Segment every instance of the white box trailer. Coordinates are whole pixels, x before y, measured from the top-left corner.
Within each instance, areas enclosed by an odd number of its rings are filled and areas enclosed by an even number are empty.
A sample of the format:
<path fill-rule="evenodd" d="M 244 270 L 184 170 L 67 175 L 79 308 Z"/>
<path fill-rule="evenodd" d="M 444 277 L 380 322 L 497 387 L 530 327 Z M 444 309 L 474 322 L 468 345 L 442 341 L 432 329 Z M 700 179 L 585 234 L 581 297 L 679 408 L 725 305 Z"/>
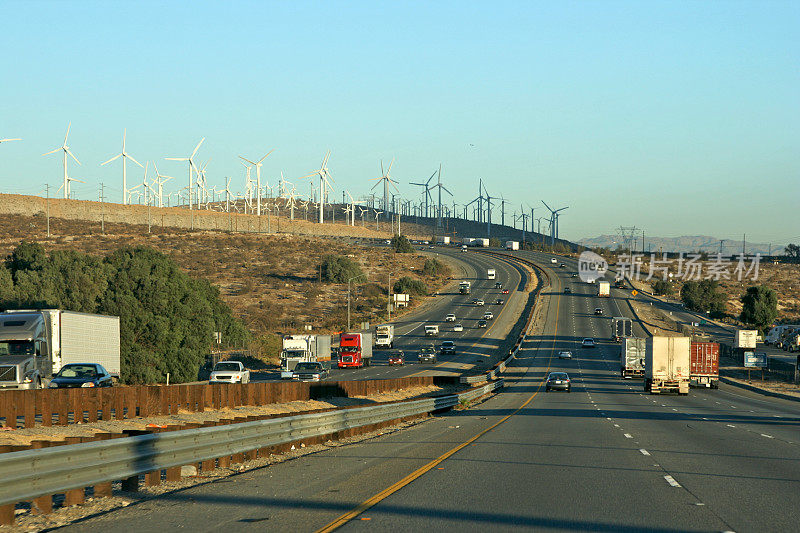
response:
<path fill-rule="evenodd" d="M 474 245 L 475 238 L 465 237 L 463 238 L 462 239 L 462 244 L 465 245 L 470 246 Z"/>
<path fill-rule="evenodd" d="M 519 250 L 519 242 L 517 241 L 506 241 L 505 246 L 507 250 L 511 250 L 514 251 Z"/>
<path fill-rule="evenodd" d="M 449 245 L 450 243 L 450 236 L 437 236 L 436 239 L 436 243 L 442 245 Z"/>
<path fill-rule="evenodd" d="M 299 362 L 309 362 L 330 361 L 331 357 L 331 337 L 328 335 L 287 335 L 282 338 L 281 365 L 281 379 L 292 379 L 294 369 Z"/>
<path fill-rule="evenodd" d="M 644 376 L 644 361 L 646 357 L 646 341 L 644 338 L 624 337 L 621 344 L 620 354 L 621 374 L 622 378 L 640 378 Z"/>
<path fill-rule="evenodd" d="M 683 395 L 688 394 L 689 390 L 691 351 L 691 337 L 673 337 L 655 336 L 647 339 L 645 359 L 645 375 L 644 390 L 652 394 L 657 394 L 663 392 L 676 392 Z"/>
<path fill-rule="evenodd" d="M 393 348 L 394 334 L 394 325 L 390 324 L 385 324 L 376 326 L 375 335 L 375 348 Z"/>
<path fill-rule="evenodd" d="M 599 281 L 597 285 L 598 289 L 598 297 L 610 297 L 610 282 L 606 281 Z"/>
<path fill-rule="evenodd" d="M 487 238 L 477 238 L 479 239 L 475 239 L 474 244 L 478 247 L 489 247 L 489 239 Z"/>

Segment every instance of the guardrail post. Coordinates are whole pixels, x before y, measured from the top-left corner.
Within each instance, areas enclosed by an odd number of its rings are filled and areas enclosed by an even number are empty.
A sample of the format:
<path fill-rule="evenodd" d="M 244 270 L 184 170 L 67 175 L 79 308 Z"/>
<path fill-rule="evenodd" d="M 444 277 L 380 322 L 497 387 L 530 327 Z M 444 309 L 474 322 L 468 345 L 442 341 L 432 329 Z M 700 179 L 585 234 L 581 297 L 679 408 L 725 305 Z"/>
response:
<path fill-rule="evenodd" d="M 65 500 L 64 505 L 67 506 L 79 505 L 85 503 L 85 487 L 74 489 L 72 489 L 65 492 Z M 66 444 L 74 444 L 93 441 L 94 437 L 66 437 Z"/>
<path fill-rule="evenodd" d="M 15 504 L 7 504 L 0 506 L 0 525 L 13 525 L 15 516 Z"/>
<path fill-rule="evenodd" d="M 44 495 L 34 499 L 31 503 L 32 511 L 36 514 L 48 514 L 52 512 L 53 508 L 52 499 L 52 495 Z M 42 440 L 35 440 L 31 442 L 31 447 L 34 449 L 39 449 L 51 446 L 50 441 Z"/>

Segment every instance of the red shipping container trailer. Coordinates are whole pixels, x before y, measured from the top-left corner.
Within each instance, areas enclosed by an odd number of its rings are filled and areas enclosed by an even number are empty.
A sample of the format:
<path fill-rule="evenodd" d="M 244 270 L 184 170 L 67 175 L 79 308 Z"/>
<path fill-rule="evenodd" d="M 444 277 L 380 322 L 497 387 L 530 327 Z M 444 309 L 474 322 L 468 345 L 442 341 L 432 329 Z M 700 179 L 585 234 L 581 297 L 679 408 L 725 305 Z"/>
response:
<path fill-rule="evenodd" d="M 718 388 L 719 374 L 719 344 L 714 342 L 692 342 L 690 353 L 690 386 L 697 387 Z"/>

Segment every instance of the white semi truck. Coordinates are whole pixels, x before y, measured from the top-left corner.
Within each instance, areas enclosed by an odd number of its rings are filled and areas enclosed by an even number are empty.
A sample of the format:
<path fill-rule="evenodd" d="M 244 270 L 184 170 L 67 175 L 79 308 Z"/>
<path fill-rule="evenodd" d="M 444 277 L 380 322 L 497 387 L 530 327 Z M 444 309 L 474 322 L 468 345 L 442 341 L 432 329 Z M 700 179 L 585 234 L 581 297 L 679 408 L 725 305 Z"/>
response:
<path fill-rule="evenodd" d="M 75 312 L 55 309 L 37 310 L 10 310 L 0 314 L 0 389 L 33 389 L 40 388 L 65 365 L 71 363 L 99 363 L 113 376 L 120 377 L 120 334 L 119 317 Z"/>
<path fill-rule="evenodd" d="M 656 394 L 664 392 L 676 392 L 682 395 L 688 394 L 690 382 L 691 337 L 673 337 L 655 336 L 647 339 L 645 358 L 645 375 L 644 390 L 652 394 Z"/>
<path fill-rule="evenodd" d="M 488 280 L 492 280 L 496 279 L 496 270 L 494 269 L 487 269 L 487 278 Z"/>
<path fill-rule="evenodd" d="M 606 281 L 599 281 L 597 285 L 598 289 L 598 297 L 610 297 L 610 282 Z"/>
<path fill-rule="evenodd" d="M 385 325 L 380 325 L 376 326 L 375 337 L 375 348 L 393 348 L 394 332 L 394 325 L 387 324 Z"/>
<path fill-rule="evenodd" d="M 505 245 L 507 250 L 515 251 L 519 250 L 519 242 L 517 241 L 506 241 Z"/>
<path fill-rule="evenodd" d="M 331 338 L 327 335 L 285 335 L 282 340 L 281 363 L 281 379 L 292 379 L 294 370 L 297 364 L 301 362 L 309 362 L 330 361 L 331 357 Z"/>

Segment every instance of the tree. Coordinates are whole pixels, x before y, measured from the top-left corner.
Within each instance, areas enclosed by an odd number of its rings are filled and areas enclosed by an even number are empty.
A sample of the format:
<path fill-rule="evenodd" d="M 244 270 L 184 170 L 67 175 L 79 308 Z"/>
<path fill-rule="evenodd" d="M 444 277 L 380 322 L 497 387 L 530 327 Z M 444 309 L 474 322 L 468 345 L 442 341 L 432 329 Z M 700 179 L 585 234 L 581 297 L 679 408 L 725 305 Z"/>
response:
<path fill-rule="evenodd" d="M 654 293 L 657 295 L 668 296 L 672 294 L 674 290 L 673 286 L 670 282 L 663 280 L 656 280 L 652 285 Z"/>
<path fill-rule="evenodd" d="M 791 258 L 800 258 L 800 247 L 796 244 L 788 244 L 784 250 L 784 255 Z"/>
<path fill-rule="evenodd" d="M 362 275 L 363 273 L 358 265 L 348 258 L 340 255 L 335 255 L 331 254 L 324 257 L 321 266 L 321 275 L 322 281 L 330 283 L 347 283 L 349 279 Z"/>
<path fill-rule="evenodd" d="M 413 252 L 413 248 L 410 242 L 405 236 L 401 235 L 394 235 L 391 241 L 391 245 L 394 249 L 396 253 L 409 253 Z"/>
<path fill-rule="evenodd" d="M 764 331 L 766 327 L 772 324 L 778 314 L 777 307 L 777 296 L 774 290 L 765 286 L 750 286 L 740 300 L 744 306 L 740 315 L 742 322 L 756 326 L 760 331 Z"/>
<path fill-rule="evenodd" d="M 724 315 L 726 309 L 725 300 L 725 296 L 718 289 L 718 281 L 708 279 L 697 282 L 695 281 L 686 281 L 680 291 L 681 299 L 688 309 L 701 312 L 709 312 L 714 316 L 719 316 Z"/>
<path fill-rule="evenodd" d="M 437 259 L 433 258 L 429 258 L 425 260 L 422 270 L 422 274 L 429 276 L 436 276 L 440 274 L 444 271 L 446 267 L 442 262 Z"/>

